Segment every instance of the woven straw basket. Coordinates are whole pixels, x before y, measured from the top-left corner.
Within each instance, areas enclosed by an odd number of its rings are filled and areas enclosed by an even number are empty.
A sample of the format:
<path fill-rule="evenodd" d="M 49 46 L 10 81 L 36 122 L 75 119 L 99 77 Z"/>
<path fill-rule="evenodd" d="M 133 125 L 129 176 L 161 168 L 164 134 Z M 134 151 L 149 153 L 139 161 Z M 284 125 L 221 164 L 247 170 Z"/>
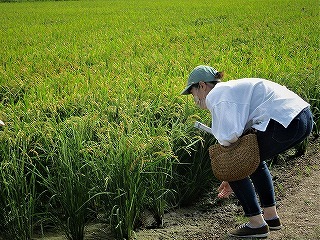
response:
<path fill-rule="evenodd" d="M 260 162 L 259 149 L 257 140 L 257 136 L 254 134 L 249 134 L 241 137 L 238 141 L 227 147 L 224 147 L 219 144 L 216 144 L 209 147 L 209 155 L 211 160 L 211 164 L 213 172 L 216 178 L 222 181 L 234 181 L 243 179 L 248 176 L 252 174 L 257 168 Z"/>

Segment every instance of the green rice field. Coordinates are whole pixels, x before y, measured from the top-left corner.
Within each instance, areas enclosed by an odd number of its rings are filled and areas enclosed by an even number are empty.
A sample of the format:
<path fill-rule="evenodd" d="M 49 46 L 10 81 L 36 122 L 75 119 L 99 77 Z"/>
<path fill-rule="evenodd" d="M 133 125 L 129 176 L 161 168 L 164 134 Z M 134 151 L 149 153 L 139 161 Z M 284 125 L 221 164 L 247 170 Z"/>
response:
<path fill-rule="evenodd" d="M 290 88 L 311 104 L 315 123 L 313 134 L 319 136 L 320 122 L 319 45 L 319 2 L 315 0 L 242 0 L 84 0 L 80 1 L 26 1 L 0 2 L 0 118 L 6 125 L 0 129 L 0 235 L 4 239 L 21 240 L 32 239 L 35 234 L 44 233 L 59 228 L 69 240 L 84 240 L 84 226 L 99 219 L 110 224 L 115 239 L 130 239 L 139 226 L 142 212 L 147 209 L 153 213 L 158 223 L 158 227 L 162 225 L 164 213 L 176 207 L 187 205 L 218 184 L 212 175 L 207 150 L 215 141 L 212 137 L 193 128 L 194 121 L 199 120 L 210 125 L 209 113 L 195 108 L 192 98 L 180 95 L 190 71 L 199 64 L 210 65 L 226 73 L 225 80 L 247 77 L 259 77 L 272 80 Z"/>

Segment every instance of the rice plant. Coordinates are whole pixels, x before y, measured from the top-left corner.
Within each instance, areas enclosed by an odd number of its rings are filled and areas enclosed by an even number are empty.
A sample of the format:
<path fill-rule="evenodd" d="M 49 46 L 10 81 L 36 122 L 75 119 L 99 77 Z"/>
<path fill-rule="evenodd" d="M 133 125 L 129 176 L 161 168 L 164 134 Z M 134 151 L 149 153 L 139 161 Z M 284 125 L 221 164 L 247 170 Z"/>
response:
<path fill-rule="evenodd" d="M 50 199 L 48 203 L 48 210 L 52 220 L 59 228 L 63 230 L 67 238 L 71 240 L 76 240 L 84 239 L 84 228 L 96 212 L 93 206 L 93 201 L 96 196 L 107 193 L 97 191 L 96 180 L 96 168 L 93 156 L 91 143 L 93 135 L 93 123 L 85 117 L 82 118 L 76 117 L 67 120 L 58 125 L 58 129 L 54 139 L 54 148 L 57 151 L 47 159 L 45 165 L 43 164 L 38 173 L 41 183 L 47 190 L 50 194 Z"/>
<path fill-rule="evenodd" d="M 1 226 L 0 230 L 6 239 L 31 239 L 33 235 L 34 225 L 36 221 L 36 208 L 38 201 L 39 193 L 36 188 L 36 177 L 31 163 L 31 159 L 28 155 L 28 151 L 29 138 L 21 131 L 16 138 L 5 138 L 7 133 L 1 132 L 1 142 L 0 181 L 0 214 Z"/>

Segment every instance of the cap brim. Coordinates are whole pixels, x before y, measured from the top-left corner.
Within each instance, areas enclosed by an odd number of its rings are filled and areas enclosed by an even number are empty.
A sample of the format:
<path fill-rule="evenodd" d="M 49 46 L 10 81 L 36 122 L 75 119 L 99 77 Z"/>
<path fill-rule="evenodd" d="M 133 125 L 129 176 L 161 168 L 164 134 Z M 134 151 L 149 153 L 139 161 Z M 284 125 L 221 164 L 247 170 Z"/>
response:
<path fill-rule="evenodd" d="M 188 85 L 181 93 L 181 95 L 186 95 L 190 94 L 190 89 L 192 85 Z"/>

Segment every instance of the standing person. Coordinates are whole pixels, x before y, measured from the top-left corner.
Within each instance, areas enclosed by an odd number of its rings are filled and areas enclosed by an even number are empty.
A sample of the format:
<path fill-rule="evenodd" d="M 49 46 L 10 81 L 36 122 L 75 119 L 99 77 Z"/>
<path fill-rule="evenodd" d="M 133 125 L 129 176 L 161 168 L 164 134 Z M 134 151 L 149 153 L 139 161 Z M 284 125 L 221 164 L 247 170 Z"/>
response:
<path fill-rule="evenodd" d="M 202 65 L 193 69 L 189 76 L 186 88 L 180 93 L 184 95 L 192 94 L 196 105 L 202 109 L 206 109 L 210 111 L 212 118 L 211 132 L 221 145 L 228 146 L 236 141 L 247 129 L 253 129 L 257 137 L 260 154 L 260 164 L 254 173 L 244 179 L 231 182 L 223 181 L 218 189 L 218 198 L 227 198 L 233 191 L 240 202 L 249 221 L 229 233 L 230 236 L 239 237 L 255 237 L 260 238 L 268 236 L 270 230 L 278 230 L 282 227 L 276 208 L 275 194 L 271 175 L 265 161 L 270 158 L 294 146 L 304 140 L 311 132 L 313 124 L 310 105 L 296 94 L 285 87 L 273 82 L 264 79 L 254 78 L 247 78 L 222 82 L 223 72 L 219 72 L 211 67 Z M 261 208 L 260 207 L 256 193 L 258 194 L 260 200 Z"/>

